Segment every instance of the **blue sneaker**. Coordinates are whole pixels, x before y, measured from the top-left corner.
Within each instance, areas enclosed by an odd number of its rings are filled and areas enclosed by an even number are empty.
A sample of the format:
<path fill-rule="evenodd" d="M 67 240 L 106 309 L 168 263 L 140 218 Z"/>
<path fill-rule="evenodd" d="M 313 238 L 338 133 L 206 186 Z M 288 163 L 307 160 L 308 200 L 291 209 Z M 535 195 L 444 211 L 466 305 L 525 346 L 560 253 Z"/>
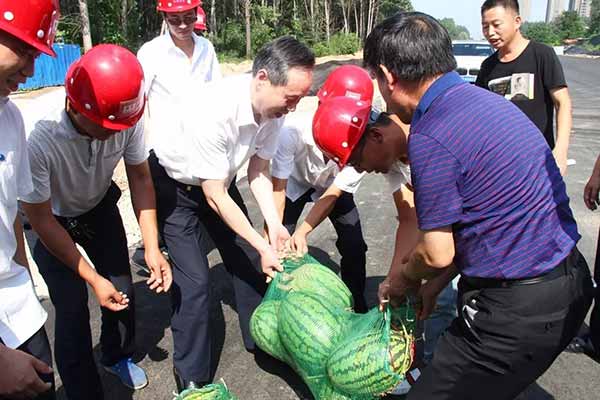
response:
<path fill-rule="evenodd" d="M 146 374 L 143 369 L 136 365 L 131 358 L 126 358 L 121 360 L 112 366 L 104 366 L 104 369 L 108 372 L 118 377 L 122 383 L 122 384 L 131 389 L 136 390 L 143 388 L 148 385 L 148 380 Z"/>

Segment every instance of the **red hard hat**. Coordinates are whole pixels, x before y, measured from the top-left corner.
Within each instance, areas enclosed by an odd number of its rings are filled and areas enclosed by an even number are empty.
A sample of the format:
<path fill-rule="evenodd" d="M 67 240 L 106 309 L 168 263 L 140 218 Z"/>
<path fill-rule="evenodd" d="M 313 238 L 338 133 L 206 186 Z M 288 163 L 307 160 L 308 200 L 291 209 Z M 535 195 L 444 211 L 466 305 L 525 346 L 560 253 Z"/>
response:
<path fill-rule="evenodd" d="M 131 127 L 136 124 L 143 114 L 145 102 L 143 70 L 135 55 L 125 48 L 110 44 L 103 44 L 94 47 L 74 63 L 70 67 L 67 73 L 65 86 L 67 98 L 74 109 L 95 123 L 105 128 L 113 130 L 123 130 Z"/>
<path fill-rule="evenodd" d="M 342 168 L 345 166 L 352 152 L 360 140 L 371 117 L 371 103 L 368 101 L 358 100 L 348 97 L 334 97 L 320 104 L 314 116 L 312 125 L 314 141 L 321 151 L 329 158 L 333 160 Z"/>
<path fill-rule="evenodd" d="M 197 20 L 194 26 L 194 29 L 199 30 L 207 30 L 206 21 L 206 15 L 202 7 L 198 7 L 197 10 Z"/>
<path fill-rule="evenodd" d="M 157 10 L 163 12 L 183 12 L 201 6 L 202 2 L 201 0 L 158 0 Z"/>
<path fill-rule="evenodd" d="M 42 52 L 54 57 L 57 56 L 52 48 L 57 29 L 59 16 L 59 0 L 0 0 L 0 30 L 4 31 L 12 35 Z"/>
<path fill-rule="evenodd" d="M 317 94 L 319 101 L 323 102 L 330 98 L 340 96 L 345 96 L 353 98 L 357 100 L 372 101 L 374 90 L 373 83 L 368 72 L 364 69 L 355 65 L 345 65 L 337 68 L 332 72 L 319 90 Z"/>

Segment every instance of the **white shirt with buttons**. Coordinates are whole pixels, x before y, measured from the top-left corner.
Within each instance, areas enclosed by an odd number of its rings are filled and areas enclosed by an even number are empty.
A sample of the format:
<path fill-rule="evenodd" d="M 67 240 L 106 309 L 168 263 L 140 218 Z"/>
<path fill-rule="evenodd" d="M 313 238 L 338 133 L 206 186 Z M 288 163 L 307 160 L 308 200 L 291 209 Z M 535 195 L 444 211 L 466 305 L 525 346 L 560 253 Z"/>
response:
<path fill-rule="evenodd" d="M 287 179 L 286 195 L 290 200 L 295 201 L 312 188 L 316 190 L 311 196 L 314 202 L 333 184 L 342 191 L 352 194 L 356 192 L 365 173 L 360 173 L 351 167 L 345 167 L 340 171 L 336 163 L 331 160 L 326 161 L 324 156 L 315 143 L 312 133 L 312 123 L 313 113 L 307 112 L 298 112 L 288 116 L 281 130 L 278 148 L 272 163 L 272 176 L 281 179 Z"/>
<path fill-rule="evenodd" d="M 146 43 L 139 49 L 137 56 L 144 71 L 147 100 L 146 116 L 147 120 L 147 149 L 153 149 L 168 146 L 172 137 L 181 133 L 182 125 L 174 116 L 178 114 L 183 101 L 195 101 L 203 96 L 202 84 L 216 80 L 221 79 L 220 68 L 214 48 L 210 41 L 195 34 L 191 34 L 195 45 L 191 61 L 181 49 L 176 46 L 168 32 Z M 192 93 L 191 100 L 188 95 L 191 88 L 195 88 L 196 92 Z"/>
<path fill-rule="evenodd" d="M 17 213 L 17 199 L 25 195 L 33 190 L 26 146 L 25 132 L 22 117 L 16 106 L 5 97 L 0 97 L 0 258 L 0 337 L 5 345 L 10 348 L 17 348 L 36 333 L 45 323 L 47 315 L 37 298 L 28 270 L 13 260 L 17 246 L 14 229 L 14 223 Z"/>
<path fill-rule="evenodd" d="M 144 144 L 143 121 L 138 122 L 134 127 L 115 134 L 105 141 L 95 140 L 81 134 L 75 129 L 66 111 L 62 109 L 54 112 L 37 123 L 28 137 L 28 147 L 34 191 L 22 198 L 29 203 L 40 203 L 50 199 L 53 213 L 58 216 L 73 217 L 84 214 L 100 203 L 110 187 L 115 168 L 121 159 L 128 165 L 138 165 L 148 159 Z"/>
<path fill-rule="evenodd" d="M 242 166 L 254 155 L 269 161 L 274 155 L 277 149 L 278 136 L 284 117 L 256 122 L 251 101 L 251 87 L 252 77 L 249 73 L 230 77 L 205 85 L 203 89 L 205 95 L 193 102 L 192 98 L 187 102 L 182 114 L 183 128 L 183 136 L 172 138 L 172 152 L 165 148 L 155 148 L 159 161 L 171 178 L 188 185 L 200 185 L 202 180 L 223 180 L 229 185 Z M 185 149 L 185 157 L 181 155 Z"/>

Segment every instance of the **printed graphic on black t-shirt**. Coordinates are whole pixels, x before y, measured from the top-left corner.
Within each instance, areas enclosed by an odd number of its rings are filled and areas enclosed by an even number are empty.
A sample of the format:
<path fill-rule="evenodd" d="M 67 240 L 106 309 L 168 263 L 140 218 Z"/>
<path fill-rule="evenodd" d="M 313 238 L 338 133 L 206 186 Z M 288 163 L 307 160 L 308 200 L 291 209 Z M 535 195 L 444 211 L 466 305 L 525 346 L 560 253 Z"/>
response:
<path fill-rule="evenodd" d="M 511 101 L 521 109 L 534 123 L 543 134 L 549 146 L 553 148 L 555 143 L 553 126 L 554 112 L 554 106 L 550 90 L 566 86 L 564 75 L 560 62 L 553 49 L 545 45 L 531 41 L 521 55 L 514 60 L 506 63 L 500 62 L 497 52 L 484 61 L 476 82 L 477 85 L 500 95 Z"/>
<path fill-rule="evenodd" d="M 523 73 L 511 74 L 513 75 L 491 80 L 488 84 L 488 89 L 493 92 L 503 96 L 508 100 L 517 101 L 534 100 L 535 74 Z"/>

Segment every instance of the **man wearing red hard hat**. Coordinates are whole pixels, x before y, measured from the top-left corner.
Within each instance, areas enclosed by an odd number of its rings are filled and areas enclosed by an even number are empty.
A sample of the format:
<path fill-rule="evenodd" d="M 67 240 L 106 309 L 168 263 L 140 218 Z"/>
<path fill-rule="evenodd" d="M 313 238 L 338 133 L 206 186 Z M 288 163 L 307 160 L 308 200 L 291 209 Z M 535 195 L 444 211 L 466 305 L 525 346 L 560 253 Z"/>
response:
<path fill-rule="evenodd" d="M 206 19 L 206 15 L 202 7 L 200 5 L 197 9 L 197 20 L 195 24 L 194 25 L 194 31 L 197 35 L 202 36 L 204 32 L 208 31 L 207 30 Z"/>
<path fill-rule="evenodd" d="M 145 74 L 145 91 L 147 96 L 146 127 L 145 131 L 147 148 L 150 152 L 159 154 L 173 143 L 172 138 L 181 134 L 180 124 L 173 124 L 173 115 L 177 114 L 182 107 L 181 100 L 193 85 L 200 85 L 221 78 L 220 68 L 213 45 L 210 41 L 194 33 L 195 26 L 199 23 L 199 18 L 205 17 L 201 7 L 201 0 L 158 0 L 157 9 L 162 15 L 168 29 L 167 33 L 159 36 L 144 44 L 139 50 L 137 55 Z M 137 248 L 132 257 L 132 264 L 145 269 L 146 265 L 143 255 L 143 248 Z M 178 156 L 182 154 L 183 148 L 175 149 Z"/>
<path fill-rule="evenodd" d="M 52 47 L 59 15 L 58 0 L 0 0 L 0 245 L 0 370 L 0 398 L 39 399 L 50 400 L 55 398 L 51 351 L 44 325 L 47 315 L 37 299 L 29 272 L 21 223 L 17 210 L 17 198 L 25 195 L 33 189 L 27 153 L 24 125 L 20 112 L 7 96 L 34 73 L 34 61 L 42 52 L 51 56 L 55 55 Z"/>
<path fill-rule="evenodd" d="M 127 174 L 133 207 L 139 223 L 145 247 L 145 257 L 151 272 L 147 285 L 158 293 L 168 291 L 172 280 L 170 266 L 161 253 L 158 244 L 155 197 L 144 144 L 142 116 L 145 102 L 143 71 L 135 55 L 126 49 L 115 45 L 100 45 L 93 48 L 71 66 L 65 79 L 66 105 L 38 122 L 28 138 L 28 150 L 34 185 L 34 191 L 22 197 L 24 211 L 39 237 L 33 252 L 33 256 L 48 286 L 50 297 L 56 311 L 55 336 L 55 357 L 68 399 L 100 399 L 104 397 L 93 354 L 86 283 L 90 285 L 101 307 L 102 321 L 100 340 L 102 355 L 101 362 L 105 370 L 117 376 L 130 389 L 139 389 L 148 384 L 145 372 L 130 360 L 135 350 L 135 329 L 134 296 L 125 231 L 117 204 L 121 191 L 112 179 L 117 164 L 123 159 Z M 78 250 L 76 243 L 85 249 L 91 265 Z"/>
<path fill-rule="evenodd" d="M 351 291 L 356 312 L 367 312 L 367 306 L 364 294 L 366 279 L 366 256 L 367 246 L 364 240 L 358 210 L 354 201 L 354 195 L 364 175 L 349 167 L 340 169 L 332 159 L 327 158 L 315 144 L 312 133 L 312 121 L 314 112 L 298 112 L 288 115 L 280 131 L 277 151 L 272 161 L 271 170 L 275 203 L 284 225 L 292 235 L 290 243 L 292 248 L 300 254 L 308 252 L 307 236 L 328 216 L 338 235 L 336 244 L 341 256 L 341 277 Z M 371 104 L 374 88 L 373 83 L 367 71 L 355 65 L 344 65 L 331 72 L 317 94 L 319 102 L 323 103 L 332 97 L 345 96 Z M 296 228 L 300 216 L 306 204 L 312 201 L 316 202 L 302 223 Z"/>

